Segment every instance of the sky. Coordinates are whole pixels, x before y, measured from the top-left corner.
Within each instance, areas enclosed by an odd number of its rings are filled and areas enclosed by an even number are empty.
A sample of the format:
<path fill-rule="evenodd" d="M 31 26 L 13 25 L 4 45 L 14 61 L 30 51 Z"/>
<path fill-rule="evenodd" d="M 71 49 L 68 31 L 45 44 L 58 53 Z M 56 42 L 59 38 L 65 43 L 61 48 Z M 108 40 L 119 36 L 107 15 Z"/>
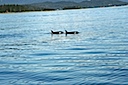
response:
<path fill-rule="evenodd" d="M 128 0 L 119 0 L 122 1 L 128 2 Z"/>
<path fill-rule="evenodd" d="M 0 4 L 18 4 L 16 3 L 21 4 L 23 4 L 28 3 L 26 4 L 30 3 L 34 3 L 43 2 L 50 1 L 54 2 L 61 1 L 71 1 L 80 2 L 85 0 L 0 0 Z"/>

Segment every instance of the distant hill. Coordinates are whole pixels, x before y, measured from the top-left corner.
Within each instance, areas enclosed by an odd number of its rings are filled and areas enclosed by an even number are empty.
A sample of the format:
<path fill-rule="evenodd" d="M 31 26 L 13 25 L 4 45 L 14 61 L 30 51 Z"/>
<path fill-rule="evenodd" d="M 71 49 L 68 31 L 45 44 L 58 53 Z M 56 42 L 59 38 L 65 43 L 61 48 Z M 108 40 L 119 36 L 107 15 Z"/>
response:
<path fill-rule="evenodd" d="M 48 11 L 61 10 L 74 9 L 89 8 L 93 8 L 106 7 L 117 6 L 128 5 L 128 2 L 124 2 L 117 0 L 85 0 L 81 2 L 65 1 L 54 2 L 50 2 L 46 1 L 48 2 L 37 3 L 20 5 L 14 4 L 8 4 L 0 5 L 0 13 L 15 12 L 21 12 L 36 11 Z"/>
<path fill-rule="evenodd" d="M 65 1 L 69 1 L 80 2 L 85 0 L 0 0 L 0 5 L 7 4 L 27 4 L 38 3 L 45 2 L 49 1 L 50 2 L 54 2 Z"/>
<path fill-rule="evenodd" d="M 51 2 L 55 2 L 66 1 L 79 2 L 86 1 L 90 1 L 88 0 L 0 0 L 0 5 L 7 4 L 29 4 L 36 3 L 47 2 L 47 1 Z M 128 0 L 118 0 L 121 1 L 128 2 Z M 104 1 L 109 1 L 107 0 L 101 0 Z"/>
<path fill-rule="evenodd" d="M 39 3 L 29 4 L 32 6 L 43 8 L 50 8 L 57 9 L 61 9 L 65 7 L 77 6 L 78 4 L 79 3 L 68 1 L 62 1 L 58 2 L 45 2 Z"/>
<path fill-rule="evenodd" d="M 66 1 L 54 2 L 45 2 L 39 3 L 29 4 L 32 6 L 43 8 L 49 8 L 58 9 L 69 8 L 67 7 L 71 8 L 74 7 L 77 8 L 75 7 L 82 8 L 87 8 L 92 7 L 90 8 L 95 7 L 101 7 L 112 6 L 117 5 L 115 6 L 126 4 L 128 4 L 127 2 L 123 2 L 118 0 L 85 0 L 81 2 Z"/>

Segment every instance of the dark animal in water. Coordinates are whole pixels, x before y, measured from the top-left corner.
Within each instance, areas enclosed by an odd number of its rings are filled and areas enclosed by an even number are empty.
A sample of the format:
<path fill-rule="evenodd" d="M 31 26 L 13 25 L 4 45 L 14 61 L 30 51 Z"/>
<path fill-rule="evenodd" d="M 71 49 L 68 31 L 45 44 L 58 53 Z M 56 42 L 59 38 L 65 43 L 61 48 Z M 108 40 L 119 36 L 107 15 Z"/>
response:
<path fill-rule="evenodd" d="M 80 32 L 76 31 L 73 31 L 69 32 L 66 30 L 65 29 L 65 34 L 78 34 Z"/>
<path fill-rule="evenodd" d="M 62 31 L 55 31 L 55 32 L 51 30 L 51 34 L 64 34 L 64 32 Z"/>

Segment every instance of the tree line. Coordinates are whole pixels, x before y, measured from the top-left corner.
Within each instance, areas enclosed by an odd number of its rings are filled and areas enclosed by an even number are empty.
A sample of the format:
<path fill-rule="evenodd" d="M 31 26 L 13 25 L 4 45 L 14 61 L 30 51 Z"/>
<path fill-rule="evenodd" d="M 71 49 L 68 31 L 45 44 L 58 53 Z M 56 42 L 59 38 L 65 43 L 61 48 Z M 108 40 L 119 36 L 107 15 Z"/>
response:
<path fill-rule="evenodd" d="M 28 5 L 20 5 L 16 4 L 13 4 L 9 5 L 0 5 L 0 13 L 4 13 L 13 12 L 23 12 L 36 11 L 51 11 L 56 9 L 49 9 L 47 8 L 43 9 L 45 8 L 36 7 Z"/>
<path fill-rule="evenodd" d="M 40 7 L 29 5 L 25 5 L 11 4 L 6 5 L 8 4 L 3 4 L 5 5 L 0 5 L 0 13 L 4 13 L 15 12 L 23 12 L 36 11 L 53 11 L 58 9 L 50 8 L 46 8 Z M 117 6 L 128 5 L 127 2 L 126 4 L 122 4 L 112 5 L 98 6 L 93 6 L 85 7 L 87 6 L 83 7 L 77 6 L 73 6 L 61 8 L 61 10 L 65 10 L 74 9 L 80 9 L 89 8 L 93 8 L 106 7 Z"/>

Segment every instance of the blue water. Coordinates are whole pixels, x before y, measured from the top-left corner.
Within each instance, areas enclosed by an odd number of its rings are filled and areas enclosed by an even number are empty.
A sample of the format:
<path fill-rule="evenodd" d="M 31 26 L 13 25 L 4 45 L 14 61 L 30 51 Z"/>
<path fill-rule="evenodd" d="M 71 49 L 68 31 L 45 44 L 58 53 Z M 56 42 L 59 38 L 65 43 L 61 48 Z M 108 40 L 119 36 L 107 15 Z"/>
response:
<path fill-rule="evenodd" d="M 71 10 L 62 11 L 42 12 L 32 12 L 20 13 L 0 14 L 0 85 L 128 85 L 128 6 L 124 6 L 120 7 L 100 8 L 89 9 Z M 66 30 L 71 31 L 78 31 L 81 33 L 74 35 L 67 35 L 63 34 L 59 35 L 51 35 L 50 32 L 51 30 L 58 31 L 62 31 Z"/>

